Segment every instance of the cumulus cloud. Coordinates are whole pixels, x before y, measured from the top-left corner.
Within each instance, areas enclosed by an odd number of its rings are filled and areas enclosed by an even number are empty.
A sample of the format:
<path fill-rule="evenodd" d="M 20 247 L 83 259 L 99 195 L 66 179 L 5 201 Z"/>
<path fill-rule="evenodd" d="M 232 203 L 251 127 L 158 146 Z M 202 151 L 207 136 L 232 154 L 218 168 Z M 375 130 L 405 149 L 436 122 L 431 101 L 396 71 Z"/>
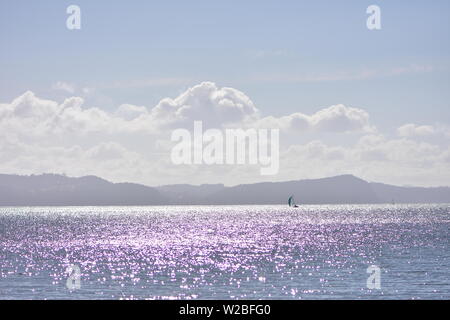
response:
<path fill-rule="evenodd" d="M 434 127 L 430 125 L 418 125 L 411 123 L 410 124 L 406 124 L 402 126 L 397 129 L 398 134 L 403 137 L 424 136 L 428 136 L 432 135 L 436 133 L 436 131 Z"/>
<path fill-rule="evenodd" d="M 391 139 L 379 134 L 369 134 L 361 137 L 353 145 L 343 146 L 338 146 L 327 144 L 321 141 L 313 141 L 300 145 L 289 146 L 281 155 L 280 168 L 284 169 L 284 176 L 295 175 L 300 169 L 306 178 L 315 178 L 350 173 L 371 181 L 377 181 L 396 184 L 435 185 L 446 185 L 450 178 L 449 163 L 450 148 L 412 140 L 407 138 Z"/>
<path fill-rule="evenodd" d="M 326 161 L 343 160 L 347 155 L 345 148 L 341 147 L 332 147 L 328 146 L 321 141 L 314 140 L 310 142 L 303 145 L 293 145 L 288 148 L 285 154 L 289 156 L 287 158 L 297 159 L 302 158 L 307 161 L 321 159 Z"/>
<path fill-rule="evenodd" d="M 418 125 L 411 123 L 400 126 L 397 130 L 397 134 L 402 137 L 417 138 L 428 138 L 429 141 L 431 137 L 435 140 L 447 141 L 450 137 L 450 127 L 441 123 L 437 123 L 433 125 Z"/>
<path fill-rule="evenodd" d="M 281 117 L 261 117 L 260 113 L 250 98 L 240 91 L 232 88 L 219 88 L 216 84 L 209 82 L 204 82 L 187 90 L 176 98 L 164 98 L 155 107 L 148 109 L 144 106 L 138 106 L 130 104 L 122 104 L 115 111 L 109 112 L 96 107 L 85 107 L 84 99 L 80 97 L 72 97 L 65 99 L 62 103 L 37 97 L 33 92 L 29 91 L 18 97 L 8 104 L 2 104 L 0 108 L 0 129 L 4 134 L 42 138 L 48 136 L 69 134 L 84 135 L 93 133 L 112 134 L 156 134 L 165 130 L 181 127 L 192 127 L 193 121 L 203 120 L 204 127 L 222 128 L 231 126 L 277 128 L 287 131 L 296 131 L 309 130 L 319 132 L 328 132 L 370 131 L 374 128 L 370 125 L 368 113 L 361 109 L 337 105 L 322 109 L 311 115 L 296 113 Z"/>
<path fill-rule="evenodd" d="M 325 108 L 311 115 L 307 115 L 302 113 L 294 113 L 290 115 L 277 118 L 271 116 L 264 118 L 259 121 L 259 126 L 276 127 L 280 128 L 286 131 L 292 130 L 297 131 L 307 131 L 344 132 L 358 131 L 371 132 L 375 130 L 374 126 L 370 125 L 369 118 L 369 114 L 365 111 L 361 109 L 345 106 L 341 104 Z"/>
<path fill-rule="evenodd" d="M 145 111 L 141 108 L 128 105 L 121 106 L 115 113 L 108 112 L 95 107 L 84 108 L 84 99 L 79 97 L 72 97 L 65 99 L 61 104 L 51 100 L 41 99 L 28 90 L 27 92 L 15 99 L 9 104 L 0 104 L 0 132 L 4 135 L 12 135 L 31 138 L 33 137 L 42 139 L 56 135 L 62 136 L 71 134 L 80 136 L 92 133 L 115 134 L 134 132 L 150 132 L 154 128 L 148 123 L 149 119 L 144 118 L 139 121 L 135 121 L 133 114 Z"/>
<path fill-rule="evenodd" d="M 129 104 L 123 104 L 119 106 L 119 107 L 115 113 L 115 114 L 124 119 L 128 120 L 132 120 L 141 117 L 139 116 L 144 116 L 148 115 L 148 112 L 145 106 L 137 106 Z"/>
<path fill-rule="evenodd" d="M 180 177 L 187 168 L 173 167 L 170 161 L 170 137 L 171 129 L 182 126 L 191 127 L 194 120 L 203 120 L 206 125 L 221 127 L 242 122 L 257 117 L 258 111 L 251 100 L 242 92 L 232 88 L 220 88 L 210 82 L 204 82 L 187 90 L 178 97 L 162 99 L 154 108 L 129 104 L 120 105 L 116 110 L 108 111 L 95 107 L 86 106 L 83 97 L 70 97 L 61 102 L 40 98 L 29 90 L 9 103 L 0 104 L 0 143 L 1 171 L 14 173 L 64 172 L 74 175 L 95 174 L 114 180 L 120 179 L 151 184 L 157 184 L 158 175 L 162 180 L 165 176 Z"/>
<path fill-rule="evenodd" d="M 205 82 L 190 88 L 175 99 L 167 98 L 163 99 L 159 103 L 151 112 L 153 119 L 175 126 L 191 125 L 192 121 L 197 120 L 204 121 L 205 126 L 216 127 L 220 127 L 224 125 L 243 122 L 258 118 L 259 112 L 249 97 L 240 91 L 232 88 L 218 88 L 217 85 L 211 82 Z"/>
<path fill-rule="evenodd" d="M 204 127 L 225 128 L 229 127 L 256 128 L 279 128 L 285 138 L 305 136 L 297 133 L 307 133 L 315 136 L 302 144 L 284 145 L 281 151 L 280 174 L 270 178 L 278 181 L 310 177 L 314 178 L 351 172 L 364 178 L 388 182 L 404 181 L 410 184 L 428 174 L 429 184 L 449 178 L 441 172 L 448 172 L 450 148 L 414 140 L 416 136 L 439 131 L 438 127 L 419 126 L 411 124 L 399 127 L 400 138 L 388 138 L 377 132 L 365 110 L 338 104 L 321 109 L 311 115 L 299 112 L 279 117 L 263 115 L 247 95 L 237 89 L 218 86 L 211 82 L 204 82 L 188 89 L 177 97 L 162 99 L 155 107 L 124 104 L 110 111 L 87 105 L 82 97 L 71 97 L 59 102 L 40 98 L 29 90 L 9 103 L 0 104 L 0 172 L 17 173 L 65 172 L 70 175 L 95 174 L 114 181 L 133 181 L 154 185 L 168 183 L 190 183 L 221 182 L 231 184 L 261 181 L 258 167 L 244 166 L 175 166 L 170 162 L 171 133 L 174 128 L 185 127 L 192 130 L 193 120 L 203 120 Z M 338 141 L 322 141 L 317 138 L 324 132 L 338 133 L 355 132 L 354 139 L 360 138 L 352 144 L 339 145 Z"/>
<path fill-rule="evenodd" d="M 66 92 L 72 94 L 75 92 L 75 86 L 72 84 L 65 82 L 61 81 L 57 81 L 59 82 L 54 83 L 51 88 L 54 90 L 57 90 Z"/>

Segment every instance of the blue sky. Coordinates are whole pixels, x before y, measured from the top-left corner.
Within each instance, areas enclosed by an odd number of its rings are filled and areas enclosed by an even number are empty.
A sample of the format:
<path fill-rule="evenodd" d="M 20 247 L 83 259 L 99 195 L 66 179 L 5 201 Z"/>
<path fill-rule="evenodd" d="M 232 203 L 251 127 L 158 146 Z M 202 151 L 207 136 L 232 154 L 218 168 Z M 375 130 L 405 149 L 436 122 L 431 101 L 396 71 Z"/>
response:
<path fill-rule="evenodd" d="M 211 81 L 222 87 L 236 88 L 251 98 L 263 115 L 281 116 L 297 112 L 312 114 L 325 107 L 338 104 L 365 109 L 370 115 L 371 122 L 384 132 L 392 133 L 404 123 L 448 125 L 450 118 L 450 84 L 449 1 L 202 1 L 29 1 L 18 0 L 0 2 L 0 103 L 8 103 L 29 89 L 40 97 L 62 102 L 68 94 L 54 89 L 54 84 L 61 81 L 77 88 L 70 94 L 83 96 L 86 106 L 94 106 L 104 110 L 112 110 L 125 103 L 153 108 L 164 97 L 174 98 L 187 89 L 203 81 Z M 382 30 L 371 31 L 366 28 L 366 8 L 373 3 L 381 7 Z M 66 29 L 66 8 L 72 4 L 80 5 L 82 30 Z M 89 94 L 82 92 L 82 88 L 89 89 Z"/>
<path fill-rule="evenodd" d="M 248 94 L 262 111 L 281 114 L 301 109 L 305 112 L 311 112 L 322 106 L 338 103 L 366 107 L 375 119 L 391 124 L 398 124 L 405 120 L 428 122 L 450 117 L 449 104 L 449 21 L 450 3 L 446 1 L 376 1 L 382 11 L 382 31 L 369 31 L 366 27 L 366 9 L 373 1 L 146 1 L 46 1 L 32 2 L 20 1 L 2 1 L 0 17 L 1 65 L 0 100 L 7 101 L 28 89 L 44 93 L 54 81 L 65 81 L 85 86 L 106 87 L 99 92 L 109 98 L 111 106 L 126 102 L 152 106 L 162 97 L 177 94 L 183 89 L 200 81 L 207 80 L 237 88 Z M 367 70 L 386 73 L 395 68 L 408 68 L 414 65 L 433 68 L 431 72 L 411 72 L 396 76 L 374 76 L 366 79 L 347 80 L 344 75 L 357 75 Z M 82 30 L 70 31 L 65 28 L 66 9 L 69 4 L 78 4 L 82 11 Z M 170 85 L 153 85 L 134 88 L 108 88 L 116 82 L 126 83 L 169 78 L 181 80 Z M 344 80 L 296 81 L 295 78 L 320 76 L 334 78 L 341 75 Z"/>

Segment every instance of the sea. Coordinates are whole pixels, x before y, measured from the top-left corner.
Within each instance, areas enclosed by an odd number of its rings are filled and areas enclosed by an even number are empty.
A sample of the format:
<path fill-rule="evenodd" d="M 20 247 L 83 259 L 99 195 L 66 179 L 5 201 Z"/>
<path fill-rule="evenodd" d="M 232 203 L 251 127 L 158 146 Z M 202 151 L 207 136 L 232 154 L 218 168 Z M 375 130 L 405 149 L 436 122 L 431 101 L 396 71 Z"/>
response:
<path fill-rule="evenodd" d="M 27 207 L 0 207 L 0 299 L 287 299 L 450 299 L 450 204 L 387 204 L 383 205 L 302 205 L 298 208 L 283 206 L 139 206 Z"/>

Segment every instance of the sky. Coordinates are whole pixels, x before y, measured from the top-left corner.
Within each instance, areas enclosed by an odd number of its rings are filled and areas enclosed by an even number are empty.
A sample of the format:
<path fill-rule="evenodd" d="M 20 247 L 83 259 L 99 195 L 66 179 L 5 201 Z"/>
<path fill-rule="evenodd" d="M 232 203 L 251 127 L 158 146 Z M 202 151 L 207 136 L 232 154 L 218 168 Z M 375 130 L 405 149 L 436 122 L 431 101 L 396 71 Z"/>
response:
<path fill-rule="evenodd" d="M 76 176 L 92 174 L 114 181 L 128 181 L 154 185 L 178 183 L 223 183 L 230 185 L 263 181 L 279 181 L 352 174 L 367 180 L 403 185 L 437 186 L 449 185 L 450 177 L 450 63 L 449 21 L 450 2 L 446 1 L 187 1 L 7 1 L 1 0 L 0 6 L 0 172 L 26 174 L 53 172 Z M 195 120 L 201 120 L 209 127 L 276 128 L 280 130 L 280 171 L 274 176 L 261 176 L 257 165 L 174 165 L 171 161 L 171 133 L 177 128 L 192 128 Z M 67 7 L 74 4 L 81 8 L 81 30 L 70 30 L 66 27 Z M 381 30 L 368 30 L 366 8 L 377 4 L 381 11 Z"/>

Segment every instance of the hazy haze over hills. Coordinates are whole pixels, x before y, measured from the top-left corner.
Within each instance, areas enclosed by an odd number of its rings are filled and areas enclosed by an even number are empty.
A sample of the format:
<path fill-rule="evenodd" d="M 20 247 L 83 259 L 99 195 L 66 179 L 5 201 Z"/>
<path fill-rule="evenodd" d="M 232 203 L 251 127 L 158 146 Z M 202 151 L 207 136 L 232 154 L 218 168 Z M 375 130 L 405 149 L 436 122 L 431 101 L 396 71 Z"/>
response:
<path fill-rule="evenodd" d="M 69 205 L 158 205 L 181 204 L 213 204 L 222 205 L 245 204 L 285 204 L 289 195 L 294 195 L 296 200 L 300 204 L 327 204 L 398 203 L 445 203 L 450 202 L 450 187 L 425 188 L 421 187 L 401 187 L 377 183 L 370 183 L 351 175 L 347 175 L 318 179 L 281 182 L 267 182 L 226 187 L 222 184 L 215 184 L 195 186 L 186 184 L 152 187 L 131 183 L 113 183 L 94 176 L 88 176 L 76 178 L 53 174 L 36 175 L 26 176 L 0 174 L 0 206 Z"/>

